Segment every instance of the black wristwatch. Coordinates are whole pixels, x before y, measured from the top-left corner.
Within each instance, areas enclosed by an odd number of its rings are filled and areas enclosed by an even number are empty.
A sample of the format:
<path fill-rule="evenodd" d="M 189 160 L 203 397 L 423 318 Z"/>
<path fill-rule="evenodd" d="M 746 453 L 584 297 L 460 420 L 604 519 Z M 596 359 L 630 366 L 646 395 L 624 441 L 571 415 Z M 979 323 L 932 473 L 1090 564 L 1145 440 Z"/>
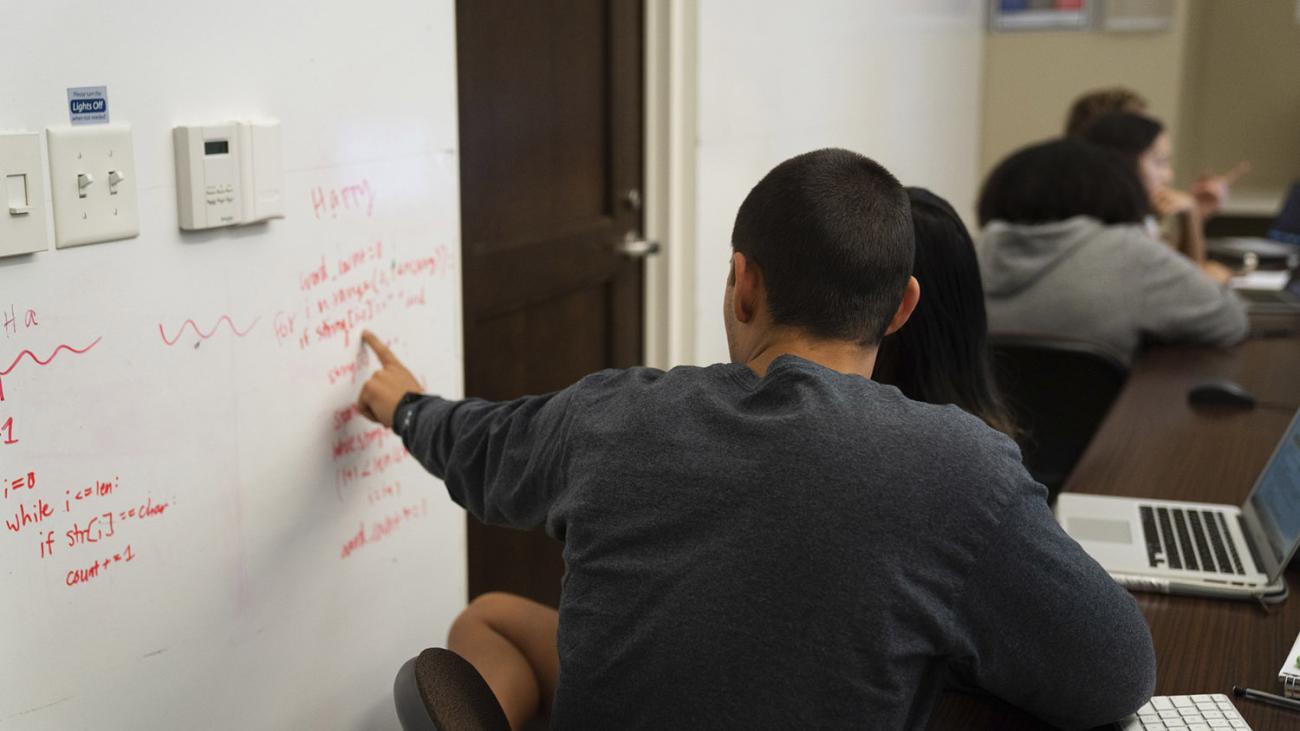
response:
<path fill-rule="evenodd" d="M 403 438 L 410 426 L 415 412 L 413 408 L 407 408 L 423 397 L 423 394 L 415 392 L 407 392 L 399 401 L 395 408 L 393 417 L 394 419 L 393 430 L 396 435 Z"/>

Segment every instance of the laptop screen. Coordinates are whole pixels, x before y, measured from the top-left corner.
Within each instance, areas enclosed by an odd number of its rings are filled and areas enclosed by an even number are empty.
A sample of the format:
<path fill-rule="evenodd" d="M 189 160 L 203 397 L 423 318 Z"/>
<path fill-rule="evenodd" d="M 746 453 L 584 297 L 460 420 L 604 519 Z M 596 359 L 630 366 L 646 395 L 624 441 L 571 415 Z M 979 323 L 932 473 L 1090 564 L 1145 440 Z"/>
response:
<path fill-rule="evenodd" d="M 1280 213 L 1273 223 L 1268 233 L 1268 237 L 1279 242 L 1300 245 L 1300 182 L 1293 184 L 1284 202 Z"/>
<path fill-rule="evenodd" d="M 1286 564 L 1300 539 L 1300 411 L 1299 410 L 1263 471 L 1244 507 L 1247 513 L 1254 513 L 1267 539 L 1267 548 L 1271 551 L 1274 564 Z"/>

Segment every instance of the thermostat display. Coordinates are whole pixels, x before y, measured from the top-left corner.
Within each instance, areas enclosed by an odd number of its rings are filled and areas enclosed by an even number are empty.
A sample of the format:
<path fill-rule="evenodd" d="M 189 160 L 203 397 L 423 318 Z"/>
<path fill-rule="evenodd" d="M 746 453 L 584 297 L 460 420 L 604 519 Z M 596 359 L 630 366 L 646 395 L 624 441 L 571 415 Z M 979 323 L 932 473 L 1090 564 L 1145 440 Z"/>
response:
<path fill-rule="evenodd" d="M 172 131 L 176 157 L 179 228 L 194 230 L 253 223 L 283 216 L 282 186 L 283 182 L 279 122 L 233 121 L 219 124 L 177 127 Z"/>

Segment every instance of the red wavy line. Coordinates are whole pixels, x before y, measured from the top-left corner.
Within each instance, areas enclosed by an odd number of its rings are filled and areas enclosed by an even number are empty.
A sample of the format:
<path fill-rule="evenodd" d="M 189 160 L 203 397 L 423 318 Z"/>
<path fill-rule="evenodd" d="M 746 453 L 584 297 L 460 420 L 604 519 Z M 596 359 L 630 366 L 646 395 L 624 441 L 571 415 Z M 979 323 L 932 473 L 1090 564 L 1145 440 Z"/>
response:
<path fill-rule="evenodd" d="M 158 325 L 160 336 L 168 346 L 173 346 L 178 342 L 186 327 L 190 326 L 200 338 L 206 340 L 214 335 L 219 325 L 224 321 L 235 335 L 242 338 L 246 336 L 256 325 L 260 320 L 260 316 L 255 318 L 242 333 L 227 314 L 218 319 L 207 333 L 203 332 L 192 319 L 187 319 L 179 328 L 174 338 L 168 338 L 161 323 Z"/>
<path fill-rule="evenodd" d="M 102 340 L 102 336 L 97 338 L 88 345 L 80 349 L 64 344 L 58 345 L 44 361 L 30 350 L 24 350 L 20 352 L 6 369 L 0 372 L 0 377 L 9 375 L 17 366 L 25 355 L 41 367 L 48 365 L 62 351 L 66 350 L 78 354 L 83 354 L 93 348 Z M 4 400 L 3 384 L 0 380 L 0 401 Z"/>

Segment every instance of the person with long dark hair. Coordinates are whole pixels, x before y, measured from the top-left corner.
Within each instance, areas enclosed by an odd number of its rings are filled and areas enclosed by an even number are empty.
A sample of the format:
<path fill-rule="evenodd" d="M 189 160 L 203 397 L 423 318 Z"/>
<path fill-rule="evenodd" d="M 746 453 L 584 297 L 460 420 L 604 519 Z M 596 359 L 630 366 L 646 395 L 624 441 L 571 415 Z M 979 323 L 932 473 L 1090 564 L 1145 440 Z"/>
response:
<path fill-rule="evenodd" d="M 1220 264 L 1207 260 L 1203 221 L 1194 196 L 1173 188 L 1172 147 L 1169 136 L 1162 123 L 1149 116 L 1127 112 L 1105 115 L 1095 120 L 1080 133 L 1080 139 L 1117 151 L 1126 158 L 1144 185 L 1154 216 L 1147 219 L 1150 232 L 1196 263 L 1206 275 L 1218 282 L 1227 282 L 1232 272 Z"/>
<path fill-rule="evenodd" d="M 960 217 L 947 201 L 926 189 L 908 188 L 915 242 L 913 273 L 924 293 L 907 325 L 881 342 L 872 379 L 898 387 L 910 399 L 936 404 L 953 404 L 978 417 L 993 428 L 1015 438 L 1018 433 L 994 379 L 987 342 L 988 329 L 982 284 L 974 244 Z"/>
<path fill-rule="evenodd" d="M 1111 87 L 1092 90 L 1077 97 L 1069 109 L 1065 129 L 1065 137 L 1082 138 L 1086 130 L 1102 117 L 1116 113 L 1149 114 L 1149 103 L 1142 95 L 1127 87 Z M 1251 166 L 1243 160 L 1224 173 L 1204 172 L 1192 184 L 1190 194 L 1195 200 L 1195 206 L 1203 221 L 1219 212 L 1229 197 L 1230 188 L 1241 176 L 1249 171 Z"/>
<path fill-rule="evenodd" d="M 1249 331 L 1244 305 L 1232 292 L 1207 278 L 1194 264 L 1148 234 L 1143 224 L 1150 200 L 1130 161 L 1117 152 L 1079 140 L 1061 139 L 1024 147 L 997 165 L 984 183 L 978 203 L 978 218 L 983 230 L 977 244 L 990 327 L 993 331 L 1055 334 L 1081 338 L 1104 346 L 1129 363 L 1144 340 L 1227 345 L 1240 341 Z"/>

